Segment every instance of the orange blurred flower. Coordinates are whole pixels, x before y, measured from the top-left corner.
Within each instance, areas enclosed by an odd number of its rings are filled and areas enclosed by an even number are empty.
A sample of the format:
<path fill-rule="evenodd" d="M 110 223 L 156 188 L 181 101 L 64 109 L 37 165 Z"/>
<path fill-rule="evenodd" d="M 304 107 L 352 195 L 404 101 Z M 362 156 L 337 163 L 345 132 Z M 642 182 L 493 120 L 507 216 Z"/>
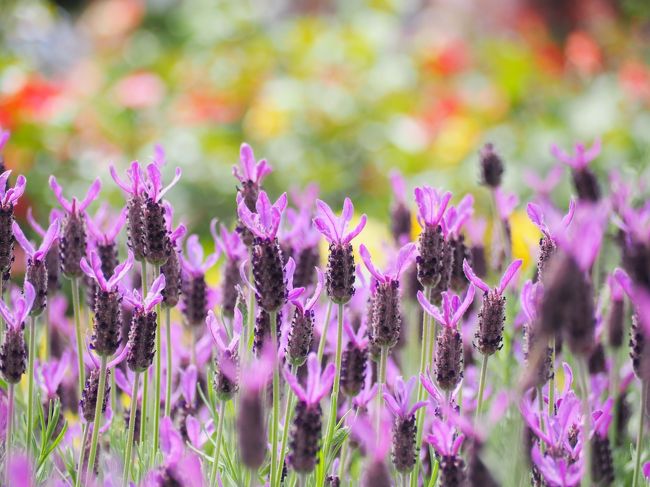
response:
<path fill-rule="evenodd" d="M 592 37 L 588 34 L 582 31 L 575 31 L 568 37 L 565 48 L 565 54 L 568 63 L 573 66 L 582 74 L 589 75 L 593 74 L 602 67 L 602 53 L 600 48 Z"/>
<path fill-rule="evenodd" d="M 641 99 L 646 101 L 650 101 L 650 68 L 646 65 L 638 61 L 631 60 L 624 63 L 619 72 L 619 81 L 623 90 L 631 97 Z"/>

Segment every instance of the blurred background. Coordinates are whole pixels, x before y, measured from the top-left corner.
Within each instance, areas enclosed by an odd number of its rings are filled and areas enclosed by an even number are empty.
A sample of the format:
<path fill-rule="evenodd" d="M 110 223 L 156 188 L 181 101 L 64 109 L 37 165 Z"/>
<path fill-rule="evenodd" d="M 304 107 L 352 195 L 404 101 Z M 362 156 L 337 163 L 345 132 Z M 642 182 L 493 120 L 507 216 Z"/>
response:
<path fill-rule="evenodd" d="M 46 184 L 49 173 L 57 174 L 69 194 L 82 194 L 96 174 L 105 182 L 104 195 L 118 205 L 124 198 L 107 174 L 110 162 L 124 169 L 132 159 L 150 162 L 158 142 L 166 149 L 168 178 L 176 164 L 184 170 L 182 182 L 169 196 L 191 228 L 207 236 L 209 218 L 234 219 L 235 180 L 230 174 L 242 140 L 251 143 L 258 158 L 267 157 L 274 169 L 265 186 L 272 193 L 317 182 L 324 198 L 337 208 L 346 194 L 375 221 L 385 221 L 391 196 L 388 171 L 399 167 L 411 186 L 425 183 L 478 195 L 479 211 L 489 212 L 487 192 L 478 188 L 477 150 L 491 140 L 507 162 L 505 188 L 518 193 L 522 201 L 512 218 L 525 220 L 524 203 L 530 195 L 531 170 L 545 176 L 554 164 L 548 149 L 553 141 L 568 149 L 576 140 L 603 139 L 604 151 L 594 164 L 602 175 L 616 168 L 642 180 L 648 167 L 650 140 L 650 5 L 647 0 L 101 0 L 0 0 L 0 126 L 13 134 L 4 152 L 7 166 L 28 176 L 28 198 L 21 202 L 20 214 L 31 204 L 42 222 L 54 200 Z M 557 190 L 565 207 L 570 185 L 567 177 Z"/>

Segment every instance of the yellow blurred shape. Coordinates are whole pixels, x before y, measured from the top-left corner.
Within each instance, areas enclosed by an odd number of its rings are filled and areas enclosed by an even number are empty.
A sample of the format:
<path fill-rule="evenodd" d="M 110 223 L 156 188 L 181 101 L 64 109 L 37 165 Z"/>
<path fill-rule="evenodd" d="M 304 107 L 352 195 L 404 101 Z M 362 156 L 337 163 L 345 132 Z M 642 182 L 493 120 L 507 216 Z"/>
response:
<path fill-rule="evenodd" d="M 523 266 L 526 270 L 530 265 L 534 264 L 534 256 L 531 252 L 538 244 L 540 237 L 540 231 L 529 219 L 524 210 L 517 210 L 511 216 L 509 220 L 512 234 L 512 250 L 514 258 L 518 258 L 523 260 Z"/>
<path fill-rule="evenodd" d="M 450 119 L 445 123 L 435 139 L 431 148 L 435 165 L 447 166 L 456 165 L 466 157 L 471 151 L 475 150 L 479 138 L 480 128 L 476 122 L 469 117 L 459 116 Z"/>

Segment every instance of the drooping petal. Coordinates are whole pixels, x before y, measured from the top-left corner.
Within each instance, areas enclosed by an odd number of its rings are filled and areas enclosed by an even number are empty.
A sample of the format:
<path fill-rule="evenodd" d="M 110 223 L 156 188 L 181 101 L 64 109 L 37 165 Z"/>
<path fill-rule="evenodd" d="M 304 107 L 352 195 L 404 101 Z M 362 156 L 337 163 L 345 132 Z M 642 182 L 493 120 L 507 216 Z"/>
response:
<path fill-rule="evenodd" d="M 32 228 L 41 238 L 44 237 L 45 233 L 45 229 L 41 226 L 33 216 L 33 212 L 31 207 L 28 207 L 26 217 L 28 222 Z M 0 185 L 2 184 L 0 181 Z"/>
<path fill-rule="evenodd" d="M 310 399 L 307 394 L 300 384 L 299 380 L 286 368 L 283 371 L 284 377 L 288 384 L 296 395 L 298 399 L 306 402 Z"/>
<path fill-rule="evenodd" d="M 117 266 L 114 271 L 107 284 L 110 289 L 114 288 L 127 274 L 131 269 L 133 265 L 134 259 L 133 253 L 130 249 L 127 255 L 127 259 L 122 263 Z M 101 274 L 101 267 L 100 272 Z"/>
<path fill-rule="evenodd" d="M 57 219 L 49 225 L 47 232 L 43 235 L 43 240 L 38 250 L 34 254 L 34 258 L 38 260 L 42 260 L 46 256 L 55 240 L 58 238 L 59 232 L 59 220 Z"/>
<path fill-rule="evenodd" d="M 331 241 L 341 241 L 343 236 L 339 233 L 339 229 L 337 223 L 337 219 L 329 206 L 323 201 L 317 198 L 316 204 L 322 215 L 324 215 L 325 219 L 317 218 L 314 221 L 320 231 L 320 226 L 327 228 L 331 237 Z M 316 221 L 323 222 L 319 225 Z"/>
<path fill-rule="evenodd" d="M 195 402 L 196 390 L 198 376 L 198 371 L 195 365 L 191 363 L 187 368 L 181 375 L 181 389 L 182 393 L 187 405 L 193 406 Z"/>
<path fill-rule="evenodd" d="M 544 216 L 542 210 L 540 206 L 532 202 L 528 204 L 526 210 L 529 218 L 545 235 L 549 236 L 549 231 L 544 221 Z"/>
<path fill-rule="evenodd" d="M 324 275 L 320 268 L 316 267 L 317 279 L 317 283 L 314 292 L 312 296 L 305 304 L 305 310 L 311 310 L 318 301 L 324 285 Z"/>

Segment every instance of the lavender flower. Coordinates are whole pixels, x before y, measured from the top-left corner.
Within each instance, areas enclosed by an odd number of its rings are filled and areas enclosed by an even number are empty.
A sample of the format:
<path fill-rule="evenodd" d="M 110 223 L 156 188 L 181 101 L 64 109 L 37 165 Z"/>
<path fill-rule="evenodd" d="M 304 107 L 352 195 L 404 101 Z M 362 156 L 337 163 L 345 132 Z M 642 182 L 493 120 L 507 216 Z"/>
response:
<path fill-rule="evenodd" d="M 0 348 L 0 371 L 6 382 L 13 384 L 17 384 L 26 370 L 27 355 L 28 351 L 23 336 L 24 323 L 31 310 L 36 294 L 34 288 L 29 282 L 25 282 L 24 289 L 24 296 L 19 296 L 16 292 L 12 296 L 12 310 L 0 299 L 0 313 L 4 319 L 7 325 L 3 342 Z"/>
<path fill-rule="evenodd" d="M 438 302 L 437 296 L 441 296 L 441 293 L 447 290 L 450 286 L 459 291 L 463 290 L 466 286 L 468 282 L 463 271 L 463 263 L 465 259 L 471 262 L 472 255 L 465 243 L 464 237 L 460 232 L 464 225 L 471 217 L 474 211 L 473 207 L 474 201 L 473 195 L 469 194 L 462 198 L 457 207 L 449 206 L 443 218 L 443 231 L 446 240 L 449 244 L 452 255 L 445 254 L 446 263 L 444 267 L 445 271 L 436 287 L 434 300 Z"/>
<path fill-rule="evenodd" d="M 372 375 L 367 373 L 366 369 L 368 364 L 368 346 L 369 340 L 366 334 L 367 328 L 365 324 L 360 326 L 358 331 L 355 332 L 349 322 L 344 322 L 344 330 L 348 339 L 346 347 L 342 353 L 340 385 L 341 391 L 349 397 L 356 397 L 361 391 L 368 376 Z"/>
<path fill-rule="evenodd" d="M 462 338 L 458 328 L 458 324 L 473 301 L 475 293 L 474 285 L 470 285 L 463 301 L 459 297 L 448 292 L 443 292 L 443 308 L 442 312 L 428 301 L 422 292 L 418 292 L 417 298 L 423 309 L 444 326 L 436 338 L 437 344 L 435 352 L 435 370 L 436 380 L 440 388 L 446 391 L 453 391 L 463 377 L 463 357 Z"/>
<path fill-rule="evenodd" d="M 117 185 L 128 195 L 127 207 L 127 222 L 128 246 L 134 254 L 134 258 L 138 261 L 144 261 L 146 253 L 145 245 L 144 202 L 144 175 L 138 162 L 134 161 L 126 172 L 129 179 L 129 184 L 124 183 L 119 177 L 114 166 L 110 165 L 110 174 Z"/>
<path fill-rule="evenodd" d="M 416 441 L 416 423 L 415 412 L 419 409 L 426 406 L 426 401 L 420 401 L 410 406 L 410 397 L 416 382 L 416 377 L 413 377 L 405 383 L 401 377 L 398 377 L 393 389 L 393 393 L 384 392 L 383 397 L 387 408 L 394 416 L 392 435 L 392 460 L 395 467 L 398 472 L 403 473 L 411 471 L 415 464 L 417 452 Z"/>
<path fill-rule="evenodd" d="M 504 293 L 508 285 L 522 265 L 522 260 L 519 259 L 512 262 L 508 267 L 502 277 L 498 286 L 494 288 L 490 288 L 483 280 L 476 276 L 469 264 L 465 260 L 463 267 L 468 280 L 484 292 L 479 318 L 478 328 L 475 335 L 475 346 L 481 354 L 490 356 L 502 348 L 503 331 L 505 319 L 505 304 L 506 300 Z"/>
<path fill-rule="evenodd" d="M 401 317 L 399 287 L 399 278 L 402 271 L 410 261 L 416 250 L 415 243 L 410 243 L 403 246 L 398 253 L 393 272 L 385 273 L 378 271 L 372 262 L 371 257 L 366 247 L 362 244 L 359 249 L 360 254 L 365 265 L 375 280 L 375 291 L 372 300 L 371 315 L 369 320 L 372 340 L 375 346 L 391 348 L 396 345 L 399 339 L 402 321 Z"/>
<path fill-rule="evenodd" d="M 240 197 L 238 204 L 238 213 L 241 221 L 255 236 L 252 251 L 252 263 L 257 303 L 268 313 L 277 312 L 285 303 L 287 299 L 286 280 L 282 264 L 283 260 L 277 238 L 277 234 L 282 214 L 287 204 L 286 193 L 282 194 L 272 206 L 266 192 L 260 191 L 256 204 L 257 213 L 253 213 Z"/>
<path fill-rule="evenodd" d="M 163 203 L 165 211 L 167 228 L 172 248 L 168 260 L 161 266 L 160 271 L 166 277 L 166 285 L 162 292 L 163 298 L 162 304 L 168 308 L 174 308 L 178 303 L 182 288 L 182 273 L 179 243 L 186 233 L 186 228 L 182 223 L 173 229 L 173 209 L 170 203 Z"/>
<path fill-rule="evenodd" d="M 133 255 L 130 250 L 126 261 L 118 265 L 109 279 L 105 277 L 101 267 L 102 263 L 96 251 L 90 251 L 90 265 L 85 257 L 80 261 L 80 266 L 84 273 L 95 280 L 98 287 L 95 301 L 94 318 L 94 331 L 92 339 L 93 349 L 101 356 L 109 356 L 115 353 L 120 343 L 120 334 L 122 326 L 121 305 L 122 295 L 118 288 L 118 284 L 130 270 L 133 264 Z"/>
<path fill-rule="evenodd" d="M 14 208 L 18 201 L 25 191 L 26 181 L 25 177 L 21 175 L 17 178 L 15 187 L 7 189 L 8 179 L 11 173 L 11 170 L 3 172 L 0 176 L 0 278 L 7 282 L 14 257 L 14 237 L 12 228 L 14 221 Z M 0 150 L 8 138 L 8 132 L 0 133 Z"/>
<path fill-rule="evenodd" d="M 285 369 L 284 374 L 285 379 L 295 394 L 298 400 L 295 409 L 292 427 L 290 433 L 290 451 L 288 460 L 293 469 L 300 473 L 309 473 L 315 468 L 320 445 L 322 425 L 322 413 L 319 401 L 331 390 L 336 371 L 333 363 L 328 364 L 322 372 L 316 353 L 311 353 L 308 358 L 307 363 L 308 372 L 306 389 L 301 385 L 298 378 Z"/>
<path fill-rule="evenodd" d="M 214 389 L 218 399 L 224 401 L 232 398 L 239 388 L 239 380 L 238 376 L 239 362 L 238 350 L 243 319 L 242 315 L 239 309 L 235 308 L 232 333 L 232 338 L 229 338 L 224 325 L 219 327 L 214 313 L 210 310 L 206 319 L 206 325 L 210 331 L 217 348 L 215 362 Z"/>
<path fill-rule="evenodd" d="M 391 446 L 390 435 L 390 421 L 384 417 L 380 418 L 377 430 L 373 428 L 368 417 L 362 416 L 352 425 L 352 431 L 362 442 L 367 454 L 367 459 L 362 478 L 361 486 L 366 487 L 390 487 L 393 485 L 390 473 L 385 458 Z"/>
<path fill-rule="evenodd" d="M 605 402 L 601 408 L 593 412 L 592 416 L 593 422 L 593 429 L 591 437 L 591 446 L 592 451 L 590 467 L 593 481 L 598 485 L 610 485 L 614 482 L 615 477 L 612 453 L 608 435 L 608 430 L 613 418 L 612 413 L 614 401 L 610 398 Z"/>
<path fill-rule="evenodd" d="M 431 427 L 433 432 L 428 435 L 426 439 L 433 447 L 439 457 L 439 466 L 440 470 L 439 482 L 441 487 L 454 487 L 464 485 L 466 480 L 466 473 L 465 462 L 459 454 L 460 449 L 465 438 L 465 434 L 457 434 L 453 426 L 439 418 L 433 418 Z"/>
<path fill-rule="evenodd" d="M 26 237 L 16 222 L 13 223 L 13 231 L 15 238 L 24 250 L 27 257 L 27 268 L 25 278 L 27 282 L 31 283 L 34 288 L 36 295 L 31 311 L 31 315 L 40 315 L 45 308 L 47 304 L 48 283 L 46 259 L 53 242 L 57 239 L 59 228 L 59 222 L 57 218 L 49 227 L 38 250 L 36 250 Z"/>
<path fill-rule="evenodd" d="M 188 239 L 186 245 L 186 257 L 181 259 L 183 271 L 182 288 L 182 298 L 181 309 L 188 325 L 195 326 L 201 326 L 205 321 L 209 307 L 210 293 L 205 278 L 206 271 L 216 263 L 219 256 L 215 253 L 210 254 L 204 258 L 204 252 L 197 235 L 191 235 Z"/>
<path fill-rule="evenodd" d="M 2 152 L 6 144 L 10 137 L 11 133 L 7 130 L 0 130 L 0 173 L 4 173 L 6 170 L 6 166 L 4 157 Z"/>
<path fill-rule="evenodd" d="M 529 279 L 522 288 L 521 295 L 521 306 L 527 318 L 524 328 L 524 357 L 528 368 L 526 380 L 526 386 L 536 386 L 541 387 L 554 376 L 552 354 L 552 348 L 548 346 L 547 341 L 540 340 L 539 333 L 538 310 L 542 300 L 543 294 L 543 285 L 539 282 L 534 284 Z"/>
<path fill-rule="evenodd" d="M 180 433 L 174 429 L 173 423 L 169 417 L 165 417 L 161 420 L 160 431 L 161 447 L 164 457 L 163 465 L 157 470 L 149 474 L 149 477 L 145 481 L 146 485 L 152 487 L 183 486 L 198 486 L 197 479 L 202 479 L 201 463 L 198 457 L 194 453 L 186 452 L 185 443 Z"/>
<path fill-rule="evenodd" d="M 496 190 L 501 184 L 502 175 L 504 171 L 503 162 L 500 156 L 496 152 L 492 143 L 486 143 L 480 151 L 479 153 L 480 159 L 481 181 L 482 184 Z"/>
<path fill-rule="evenodd" d="M 62 225 L 62 232 L 59 238 L 61 269 L 64 276 L 72 279 L 81 277 L 83 273 L 80 263 L 86 254 L 87 248 L 86 232 L 84 215 L 87 208 L 97 197 L 101 189 L 100 179 L 96 179 L 91 185 L 84 199 L 79 202 L 75 196 L 70 203 L 63 195 L 63 189 L 58 183 L 54 176 L 50 176 L 49 184 L 57 200 L 65 212 L 65 216 Z"/>
<path fill-rule="evenodd" d="M 620 348 L 623 344 L 625 332 L 625 308 L 624 293 L 622 288 L 614 276 L 610 274 L 607 278 L 607 283 L 610 293 L 610 305 L 605 322 L 605 327 L 607 335 L 607 340 L 610 345 L 616 349 Z"/>
<path fill-rule="evenodd" d="M 60 257 L 59 241 L 58 234 L 51 244 L 45 258 L 45 264 L 47 271 L 47 283 L 48 293 L 52 294 L 58 291 L 61 285 L 60 280 Z M 27 211 L 27 220 L 34 231 L 43 239 L 46 234 L 46 230 L 37 222 L 33 216 L 31 206 Z M 50 226 L 56 220 L 61 220 L 61 215 L 58 209 L 51 209 L 49 218 Z"/>
<path fill-rule="evenodd" d="M 600 139 L 596 139 L 592 147 L 588 149 L 581 143 L 576 143 L 574 147 L 575 154 L 571 155 L 564 151 L 554 144 L 551 147 L 551 154 L 572 169 L 572 175 L 574 186 L 580 199 L 586 201 L 595 202 L 600 199 L 600 189 L 597 178 L 592 171 L 588 168 L 588 164 L 600 154 L 601 148 L 601 144 Z"/>
<path fill-rule="evenodd" d="M 304 363 L 311 348 L 313 338 L 314 318 L 314 313 L 313 309 L 316 305 L 320 296 L 324 282 L 324 276 L 321 270 L 317 268 L 318 283 L 312 296 L 308 299 L 299 299 L 304 292 L 304 288 L 296 288 L 301 289 L 300 294 L 292 298 L 291 301 L 295 308 L 287 340 L 286 351 L 286 355 L 289 361 L 293 365 L 299 366 Z"/>
<path fill-rule="evenodd" d="M 223 276 L 221 288 L 221 301 L 223 313 L 226 317 L 233 317 L 238 295 L 237 288 L 241 283 L 239 268 L 241 263 L 246 255 L 246 248 L 239 235 L 236 231 L 231 232 L 222 224 L 218 235 L 216 229 L 216 219 L 211 222 L 210 229 L 217 249 L 225 258 L 225 268 L 223 271 Z"/>
<path fill-rule="evenodd" d="M 328 295 L 335 304 L 347 304 L 354 294 L 355 270 L 354 259 L 351 242 L 362 231 L 366 224 L 367 218 L 365 214 L 360 217 L 360 221 L 352 231 L 347 232 L 347 228 L 353 217 L 354 207 L 350 199 L 346 198 L 343 205 L 343 210 L 340 217 L 336 217 L 329 206 L 321 200 L 316 200 L 320 215 L 313 220 L 315 226 L 329 243 L 328 265 L 326 275 L 326 287 Z"/>

